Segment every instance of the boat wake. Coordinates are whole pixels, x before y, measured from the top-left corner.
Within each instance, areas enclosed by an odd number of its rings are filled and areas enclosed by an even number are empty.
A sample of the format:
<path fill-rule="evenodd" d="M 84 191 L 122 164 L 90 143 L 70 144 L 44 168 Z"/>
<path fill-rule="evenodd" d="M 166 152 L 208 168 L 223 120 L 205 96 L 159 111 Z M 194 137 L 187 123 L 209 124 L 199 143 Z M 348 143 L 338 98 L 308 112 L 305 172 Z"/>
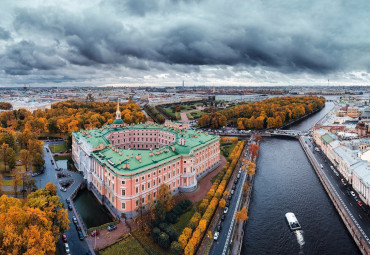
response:
<path fill-rule="evenodd" d="M 294 232 L 296 236 L 297 240 L 297 241 L 300 246 L 300 250 L 299 254 L 303 254 L 303 247 L 305 243 L 303 234 L 303 230 L 297 230 L 295 231 Z"/>

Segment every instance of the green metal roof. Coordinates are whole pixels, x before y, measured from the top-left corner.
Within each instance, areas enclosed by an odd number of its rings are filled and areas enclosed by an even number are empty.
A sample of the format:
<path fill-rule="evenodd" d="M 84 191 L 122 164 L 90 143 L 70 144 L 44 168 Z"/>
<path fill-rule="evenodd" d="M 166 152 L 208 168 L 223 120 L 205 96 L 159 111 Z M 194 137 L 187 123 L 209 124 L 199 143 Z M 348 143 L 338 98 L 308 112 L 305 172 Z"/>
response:
<path fill-rule="evenodd" d="M 323 136 L 322 135 L 322 140 L 326 143 L 328 144 L 329 143 L 335 140 L 328 134 L 327 134 Z"/>
<path fill-rule="evenodd" d="M 185 156 L 189 156 L 192 150 L 195 150 L 201 148 L 209 142 L 215 142 L 219 140 L 219 136 L 202 132 L 201 131 L 186 129 L 178 129 L 170 128 L 162 125 L 145 123 L 136 125 L 124 126 L 106 125 L 100 129 L 96 129 L 73 132 L 72 134 L 77 141 L 83 139 L 95 149 L 91 156 L 111 170 L 118 174 L 135 174 L 135 172 L 147 169 L 154 165 L 159 164 L 176 159 L 182 155 Z M 152 151 L 143 149 L 120 149 L 111 145 L 109 141 L 106 137 L 109 133 L 130 129 L 135 130 L 161 130 L 175 134 L 175 142 L 171 144 L 163 146 Z M 181 138 L 185 139 L 185 145 L 181 145 L 178 143 Z M 100 146 L 102 143 L 105 147 L 100 150 L 96 148 Z M 136 158 L 139 154 L 141 162 Z M 129 168 L 125 165 L 129 163 Z M 151 151 L 154 154 L 150 156 Z"/>

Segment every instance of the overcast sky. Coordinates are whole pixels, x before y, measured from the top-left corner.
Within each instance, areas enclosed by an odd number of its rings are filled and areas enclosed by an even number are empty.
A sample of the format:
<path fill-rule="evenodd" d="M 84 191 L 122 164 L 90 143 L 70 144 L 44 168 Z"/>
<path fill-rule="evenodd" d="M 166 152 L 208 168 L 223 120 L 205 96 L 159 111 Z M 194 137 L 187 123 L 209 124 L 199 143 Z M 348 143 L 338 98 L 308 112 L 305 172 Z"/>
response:
<path fill-rule="evenodd" d="M 261 0 L 252 1 L 246 0 L 136 0 L 42 1 L 0 0 L 0 86 L 22 86 L 27 83 L 33 86 L 69 86 L 80 85 L 99 86 L 112 84 L 133 85 L 181 85 L 184 79 L 186 85 L 326 85 L 330 78 L 330 85 L 370 85 L 370 1 L 296 0 L 285 1 Z"/>

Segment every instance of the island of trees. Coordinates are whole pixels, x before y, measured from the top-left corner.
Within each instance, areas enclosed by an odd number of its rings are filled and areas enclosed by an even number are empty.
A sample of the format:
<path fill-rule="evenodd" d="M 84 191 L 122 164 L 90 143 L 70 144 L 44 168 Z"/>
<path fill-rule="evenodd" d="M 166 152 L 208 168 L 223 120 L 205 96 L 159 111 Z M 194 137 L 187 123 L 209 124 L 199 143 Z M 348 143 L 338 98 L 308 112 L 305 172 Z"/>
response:
<path fill-rule="evenodd" d="M 203 114 L 199 119 L 197 125 L 201 127 L 205 127 L 218 128 L 229 125 L 235 126 L 239 129 L 256 129 L 277 128 L 301 117 L 307 114 L 312 113 L 321 108 L 325 105 L 325 97 L 309 96 L 297 97 L 289 96 L 287 97 L 276 97 L 257 102 L 242 104 L 229 109 L 214 112 L 207 114 Z"/>

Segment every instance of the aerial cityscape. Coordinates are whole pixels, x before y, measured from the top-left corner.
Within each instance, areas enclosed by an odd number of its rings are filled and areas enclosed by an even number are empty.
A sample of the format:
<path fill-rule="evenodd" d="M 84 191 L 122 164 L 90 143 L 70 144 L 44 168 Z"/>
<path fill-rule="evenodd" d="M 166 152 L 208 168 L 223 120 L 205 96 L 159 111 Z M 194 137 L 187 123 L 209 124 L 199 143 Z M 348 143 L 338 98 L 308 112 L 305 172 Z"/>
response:
<path fill-rule="evenodd" d="M 254 1 L 162 0 L 25 1 L 3 0 L 0 12 L 0 255 L 5 254 L 157 255 L 164 254 L 178 255 L 351 254 L 370 254 L 370 96 L 368 3 L 292 0 L 273 2 Z"/>

